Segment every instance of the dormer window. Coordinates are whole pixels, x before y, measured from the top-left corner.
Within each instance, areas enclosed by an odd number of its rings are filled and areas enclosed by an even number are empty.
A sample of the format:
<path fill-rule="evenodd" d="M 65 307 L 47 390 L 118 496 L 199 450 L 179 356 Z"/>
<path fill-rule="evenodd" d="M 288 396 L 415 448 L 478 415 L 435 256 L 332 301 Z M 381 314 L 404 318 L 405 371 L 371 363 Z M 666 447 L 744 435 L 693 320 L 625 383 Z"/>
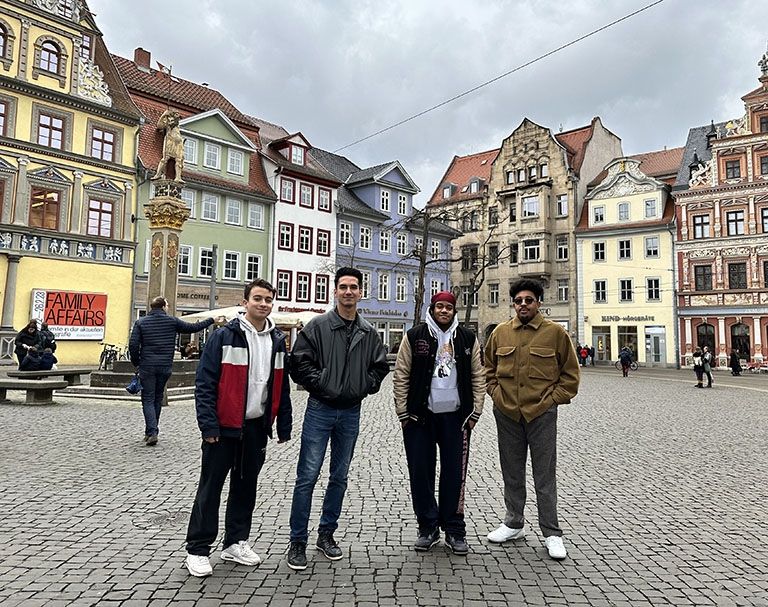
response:
<path fill-rule="evenodd" d="M 479 181 L 475 180 L 470 183 L 469 189 L 470 187 L 470 193 L 478 193 L 479 189 Z"/>
<path fill-rule="evenodd" d="M 447 185 L 443 187 L 443 198 L 445 199 L 450 198 L 452 191 L 451 185 Z"/>
<path fill-rule="evenodd" d="M 65 87 L 67 68 L 67 55 L 63 45 L 56 39 L 50 36 L 42 36 L 35 41 L 34 47 L 33 78 L 36 79 L 42 75 L 56 79 L 61 87 Z"/>
<path fill-rule="evenodd" d="M 305 163 L 305 151 L 303 147 L 295 145 L 291 145 L 291 161 L 293 164 L 302 165 L 302 167 Z"/>

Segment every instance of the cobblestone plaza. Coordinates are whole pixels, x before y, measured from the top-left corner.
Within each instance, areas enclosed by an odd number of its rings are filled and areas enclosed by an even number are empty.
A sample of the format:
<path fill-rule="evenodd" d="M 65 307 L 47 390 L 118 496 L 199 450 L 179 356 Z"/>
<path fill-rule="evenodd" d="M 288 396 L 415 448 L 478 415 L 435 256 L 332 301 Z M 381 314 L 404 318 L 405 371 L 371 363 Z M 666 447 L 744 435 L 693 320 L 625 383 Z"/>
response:
<path fill-rule="evenodd" d="M 404 453 L 392 402 L 390 378 L 380 394 L 366 401 L 345 506 L 336 537 L 346 556 L 333 564 L 309 549 L 309 569 L 293 573 L 283 561 L 288 544 L 288 519 L 306 392 L 294 392 L 294 439 L 284 446 L 272 441 L 260 483 L 251 543 L 265 561 L 256 569 L 224 562 L 213 552 L 214 575 L 203 580 L 190 577 L 183 565 L 185 532 L 199 471 L 199 439 L 192 402 L 175 403 L 164 410 L 158 447 L 144 445 L 140 404 L 61 399 L 58 406 L 34 408 L 17 404 L 0 406 L 4 442 L 0 464 L 0 595 L 1 605 L 268 605 L 272 606 L 339 605 L 495 605 L 733 605 L 768 606 L 768 450 L 768 377 L 716 375 L 714 389 L 693 390 L 693 373 L 642 370 L 624 381 L 614 369 L 586 369 L 579 398 L 560 409 L 559 472 L 560 516 L 569 557 L 560 563 L 548 559 L 535 518 L 535 496 L 529 474 L 528 534 L 525 540 L 490 546 L 484 537 L 504 516 L 494 419 L 489 404 L 472 438 L 466 505 L 470 556 L 456 557 L 441 543 L 429 553 L 416 553 L 410 548 L 417 532 L 410 504 Z M 311 525 L 319 519 L 321 479 L 316 491 Z"/>

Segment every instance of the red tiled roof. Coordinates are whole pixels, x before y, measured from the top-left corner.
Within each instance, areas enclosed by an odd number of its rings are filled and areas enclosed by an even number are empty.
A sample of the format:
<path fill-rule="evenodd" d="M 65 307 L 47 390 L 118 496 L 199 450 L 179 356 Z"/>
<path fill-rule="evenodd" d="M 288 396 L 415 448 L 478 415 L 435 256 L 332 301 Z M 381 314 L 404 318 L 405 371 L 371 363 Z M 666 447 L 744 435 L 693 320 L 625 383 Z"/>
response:
<path fill-rule="evenodd" d="M 242 113 L 217 90 L 180 78 L 174 74 L 172 78 L 166 74 L 150 68 L 148 72 L 141 69 L 131 60 L 113 54 L 112 58 L 120 74 L 128 89 L 133 93 L 143 93 L 171 103 L 176 108 L 188 108 L 193 114 L 214 109 L 220 109 L 229 118 L 239 126 L 243 125 L 256 126 L 250 118 Z"/>
<path fill-rule="evenodd" d="M 564 146 L 568 153 L 568 160 L 570 166 L 578 176 L 585 155 L 586 145 L 592 137 L 594 124 L 597 119 L 596 117 L 589 125 L 568 131 L 555 134 L 556 140 Z"/>
<path fill-rule="evenodd" d="M 164 133 L 156 128 L 159 117 L 167 108 L 166 103 L 156 100 L 147 98 L 131 91 L 133 100 L 146 117 L 146 123 L 142 126 L 139 137 L 139 158 L 143 165 L 152 171 L 156 170 L 158 164 L 161 159 Z M 258 152 L 250 153 L 249 176 L 249 184 L 242 190 L 270 198 L 276 199 L 276 195 L 268 184 Z M 238 189 L 239 184 L 225 179 L 220 180 L 211 176 L 204 176 L 209 183 L 231 188 Z M 243 125 L 241 129 L 246 136 L 258 146 L 258 134 L 255 127 L 248 128 Z M 183 108 L 176 108 L 183 119 L 198 113 Z M 197 177 L 204 177 L 199 174 L 195 174 L 195 181 L 202 181 Z"/>
<path fill-rule="evenodd" d="M 426 206 L 434 206 L 447 201 L 454 202 L 459 199 L 470 198 L 477 198 L 478 194 L 463 195 L 461 191 L 474 178 L 482 179 L 487 183 L 490 179 L 492 164 L 501 149 L 499 148 L 461 157 L 455 156 L 433 194 L 429 200 Z M 451 183 L 458 187 L 456 194 L 449 199 L 442 199 L 442 188 L 446 183 Z"/>
<path fill-rule="evenodd" d="M 675 177 L 682 161 L 685 146 L 646 153 L 637 154 L 629 157 L 640 161 L 640 170 L 647 176 L 657 178 L 667 176 Z"/>

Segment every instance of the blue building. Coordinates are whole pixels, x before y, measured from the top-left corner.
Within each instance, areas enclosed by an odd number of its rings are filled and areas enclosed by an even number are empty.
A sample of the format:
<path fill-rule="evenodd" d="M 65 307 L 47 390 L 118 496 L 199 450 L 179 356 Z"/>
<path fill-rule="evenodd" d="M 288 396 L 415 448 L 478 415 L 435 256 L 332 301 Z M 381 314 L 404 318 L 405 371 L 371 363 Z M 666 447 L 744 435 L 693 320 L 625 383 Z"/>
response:
<path fill-rule="evenodd" d="M 419 276 L 419 262 L 416 253 L 426 246 L 428 263 L 425 268 L 423 319 L 431 294 L 450 288 L 450 241 L 460 234 L 441 222 L 430 221 L 425 243 L 422 220 L 419 213 L 414 214 L 413 197 L 420 190 L 397 160 L 362 169 L 345 157 L 314 148 L 311 152 L 315 160 L 344 184 L 338 189 L 337 206 L 337 240 L 335 250 L 336 267 L 354 266 L 363 272 L 363 297 L 359 306 L 360 313 L 375 326 L 390 351 L 396 351 L 405 331 L 413 325 L 415 297 Z"/>

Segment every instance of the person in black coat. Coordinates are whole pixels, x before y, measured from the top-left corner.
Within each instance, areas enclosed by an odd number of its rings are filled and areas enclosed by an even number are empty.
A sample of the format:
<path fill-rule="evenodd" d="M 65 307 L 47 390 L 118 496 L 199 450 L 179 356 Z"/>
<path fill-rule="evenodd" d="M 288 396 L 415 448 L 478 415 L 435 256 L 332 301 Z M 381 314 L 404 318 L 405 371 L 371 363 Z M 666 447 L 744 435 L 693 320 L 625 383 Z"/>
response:
<path fill-rule="evenodd" d="M 55 352 L 57 348 L 57 344 L 53 332 L 49 328 L 47 323 L 42 322 L 40 330 L 42 345 L 42 350 L 49 349 L 53 352 Z"/>
<path fill-rule="evenodd" d="M 41 362 L 40 354 L 37 346 L 31 346 L 21 364 L 19 370 L 22 371 L 36 371 L 40 370 Z"/>
<path fill-rule="evenodd" d="M 40 357 L 40 371 L 49 371 L 53 369 L 58 361 L 50 348 L 45 348 L 43 352 Z"/>
<path fill-rule="evenodd" d="M 740 376 L 742 369 L 740 360 L 739 355 L 739 349 L 733 349 L 730 355 L 729 365 L 731 368 L 731 372 L 733 376 Z"/>
<path fill-rule="evenodd" d="M 15 351 L 21 370 L 21 365 L 28 352 L 33 346 L 42 349 L 42 336 L 38 329 L 36 320 L 32 319 L 23 329 L 19 331 L 15 339 Z"/>

